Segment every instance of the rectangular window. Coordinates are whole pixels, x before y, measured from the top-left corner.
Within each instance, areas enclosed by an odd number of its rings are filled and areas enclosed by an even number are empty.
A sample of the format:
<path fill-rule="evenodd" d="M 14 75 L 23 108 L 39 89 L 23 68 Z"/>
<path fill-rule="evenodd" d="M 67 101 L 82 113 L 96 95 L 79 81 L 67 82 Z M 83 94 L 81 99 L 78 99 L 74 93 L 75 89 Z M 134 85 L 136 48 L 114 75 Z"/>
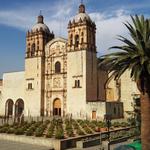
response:
<path fill-rule="evenodd" d="M 32 84 L 33 83 L 28 83 L 28 89 L 33 89 Z"/>
<path fill-rule="evenodd" d="M 80 80 L 75 80 L 75 88 L 80 88 L 81 87 L 80 84 Z"/>

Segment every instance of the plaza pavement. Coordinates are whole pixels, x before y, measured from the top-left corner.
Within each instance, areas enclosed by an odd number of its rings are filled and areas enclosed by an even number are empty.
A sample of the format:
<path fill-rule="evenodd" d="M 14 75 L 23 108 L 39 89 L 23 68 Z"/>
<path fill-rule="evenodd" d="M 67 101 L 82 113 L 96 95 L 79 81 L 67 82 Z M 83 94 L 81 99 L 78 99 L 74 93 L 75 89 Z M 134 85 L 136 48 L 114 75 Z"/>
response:
<path fill-rule="evenodd" d="M 0 150 L 51 150 L 47 147 L 43 146 L 39 146 L 35 145 L 27 144 L 16 142 L 4 140 L 0 140 Z"/>

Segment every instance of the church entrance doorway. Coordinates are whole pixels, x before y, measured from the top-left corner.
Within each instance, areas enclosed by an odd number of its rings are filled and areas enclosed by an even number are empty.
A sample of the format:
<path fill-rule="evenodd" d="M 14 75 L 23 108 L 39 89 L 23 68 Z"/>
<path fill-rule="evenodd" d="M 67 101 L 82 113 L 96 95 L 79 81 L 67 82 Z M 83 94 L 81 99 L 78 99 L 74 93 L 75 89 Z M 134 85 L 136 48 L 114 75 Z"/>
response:
<path fill-rule="evenodd" d="M 20 117 L 22 115 L 24 108 L 24 101 L 22 99 L 18 99 L 15 104 L 15 115 L 16 117 Z"/>
<path fill-rule="evenodd" d="M 92 111 L 92 119 L 95 120 L 96 118 L 96 111 Z"/>
<path fill-rule="evenodd" d="M 56 116 L 61 116 L 61 103 L 60 99 L 55 99 L 53 105 L 53 115 Z"/>
<path fill-rule="evenodd" d="M 6 101 L 5 108 L 5 113 L 7 117 L 9 117 L 13 115 L 13 104 L 14 106 L 13 100 L 9 99 Z"/>

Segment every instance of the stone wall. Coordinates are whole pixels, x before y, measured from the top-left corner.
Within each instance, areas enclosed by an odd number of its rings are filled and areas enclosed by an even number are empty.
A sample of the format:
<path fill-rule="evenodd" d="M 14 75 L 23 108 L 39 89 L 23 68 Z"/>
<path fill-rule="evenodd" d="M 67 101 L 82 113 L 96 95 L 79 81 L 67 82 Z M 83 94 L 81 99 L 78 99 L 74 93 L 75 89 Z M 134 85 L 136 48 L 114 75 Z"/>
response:
<path fill-rule="evenodd" d="M 21 100 L 25 101 L 24 90 L 24 72 L 12 72 L 10 73 L 5 73 L 3 76 L 3 83 L 2 96 L 2 100 L 0 106 L 0 115 L 5 115 L 5 105 L 7 100 L 9 99 L 13 100 L 14 106 L 13 106 L 15 109 L 15 104 L 18 99 L 23 99 Z M 13 110 L 13 115 L 14 113 L 14 108 Z"/>

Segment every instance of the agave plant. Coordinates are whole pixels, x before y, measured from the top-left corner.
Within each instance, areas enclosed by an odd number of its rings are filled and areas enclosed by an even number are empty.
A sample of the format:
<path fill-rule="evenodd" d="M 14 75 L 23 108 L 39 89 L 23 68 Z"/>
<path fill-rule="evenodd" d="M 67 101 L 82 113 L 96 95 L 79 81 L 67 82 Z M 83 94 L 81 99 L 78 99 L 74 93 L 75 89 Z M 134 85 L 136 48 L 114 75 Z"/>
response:
<path fill-rule="evenodd" d="M 141 127 L 142 149 L 143 150 L 149 150 L 150 148 L 150 137 L 149 139 L 150 133 L 150 20 L 145 18 L 143 17 L 145 16 L 139 16 L 135 15 L 137 16 L 131 16 L 132 23 L 127 22 L 125 23 L 124 24 L 128 30 L 130 34 L 130 38 L 129 39 L 120 35 L 118 38 L 123 44 L 122 46 L 114 46 L 109 49 L 118 49 L 119 51 L 108 54 L 100 57 L 101 62 L 100 60 L 99 66 L 104 66 L 108 69 L 108 73 L 112 74 L 111 75 L 110 78 L 114 77 L 115 79 L 119 79 L 124 72 L 128 70 L 130 70 L 130 76 L 137 84 L 137 86 L 141 94 L 141 116 L 142 122 Z"/>

